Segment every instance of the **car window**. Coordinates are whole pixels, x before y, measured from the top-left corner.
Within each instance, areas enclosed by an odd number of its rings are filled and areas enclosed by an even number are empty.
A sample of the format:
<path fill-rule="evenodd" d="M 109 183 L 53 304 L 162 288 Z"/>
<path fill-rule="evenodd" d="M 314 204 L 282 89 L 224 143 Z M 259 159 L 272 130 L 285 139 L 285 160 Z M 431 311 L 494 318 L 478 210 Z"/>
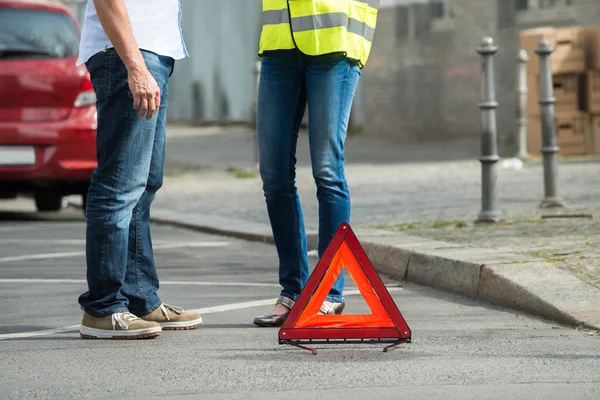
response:
<path fill-rule="evenodd" d="M 63 14 L 40 10 L 5 8 L 0 7 L 0 58 L 69 58 L 77 55 L 79 48 L 79 37 L 77 29 L 71 18 Z"/>

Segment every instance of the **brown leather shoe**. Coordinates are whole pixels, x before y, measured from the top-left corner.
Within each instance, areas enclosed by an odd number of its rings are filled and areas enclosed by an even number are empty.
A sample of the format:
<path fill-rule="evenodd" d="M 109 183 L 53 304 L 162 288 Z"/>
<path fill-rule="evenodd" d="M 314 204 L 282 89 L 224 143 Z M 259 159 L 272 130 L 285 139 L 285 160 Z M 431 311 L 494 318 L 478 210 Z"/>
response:
<path fill-rule="evenodd" d="M 286 321 L 289 314 L 295 303 L 294 301 L 288 298 L 282 296 L 277 299 L 276 305 L 281 304 L 289 310 L 285 313 L 280 315 L 268 314 L 254 318 L 254 324 L 261 327 L 281 327 Z"/>
<path fill-rule="evenodd" d="M 146 321 L 152 321 L 160 324 L 163 330 L 190 330 L 199 327 L 202 322 L 202 318 L 198 313 L 190 311 L 186 311 L 182 308 L 162 303 L 156 310 L 155 309 L 152 313 L 139 317 Z"/>

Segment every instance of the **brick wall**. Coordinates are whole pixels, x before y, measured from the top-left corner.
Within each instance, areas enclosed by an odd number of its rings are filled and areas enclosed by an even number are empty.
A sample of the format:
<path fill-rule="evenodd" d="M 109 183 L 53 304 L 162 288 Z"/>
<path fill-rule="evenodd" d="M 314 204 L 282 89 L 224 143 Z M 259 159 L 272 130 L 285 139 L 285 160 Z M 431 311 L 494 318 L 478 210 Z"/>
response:
<path fill-rule="evenodd" d="M 366 134 L 402 141 L 437 141 L 463 139 L 478 140 L 480 133 L 480 111 L 477 106 L 480 100 L 481 84 L 480 58 L 476 50 L 483 36 L 492 36 L 500 49 L 496 57 L 497 98 L 500 104 L 497 113 L 500 153 L 513 154 L 515 147 L 517 97 L 516 88 L 519 33 L 521 29 L 544 25 L 566 26 L 571 25 L 600 25 L 600 0 L 571 0 L 571 4 L 544 10 L 515 11 L 515 0 L 454 0 L 453 9 L 444 19 L 428 20 L 422 16 L 429 12 L 424 4 L 414 4 L 381 10 L 370 60 L 363 74 L 367 115 Z"/>

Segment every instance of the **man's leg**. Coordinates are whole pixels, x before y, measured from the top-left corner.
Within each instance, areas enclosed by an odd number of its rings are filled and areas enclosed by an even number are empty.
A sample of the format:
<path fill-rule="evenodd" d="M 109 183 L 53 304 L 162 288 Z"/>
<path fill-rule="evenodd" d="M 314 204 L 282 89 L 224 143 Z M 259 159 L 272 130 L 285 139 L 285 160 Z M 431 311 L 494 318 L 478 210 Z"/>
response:
<path fill-rule="evenodd" d="M 340 224 L 350 220 L 350 197 L 344 171 L 344 146 L 352 103 L 360 74 L 358 66 L 341 56 L 332 55 L 313 58 L 307 67 L 306 79 L 309 117 L 309 139 L 313 174 L 317 188 L 317 196 L 319 204 L 319 257 L 323 255 Z M 342 274 L 332 288 L 327 298 L 329 302 L 343 303 L 344 278 Z M 334 311 L 327 309 L 326 314 Z"/>
<path fill-rule="evenodd" d="M 163 330 L 185 330 L 197 328 L 202 322 L 201 316 L 195 312 L 184 310 L 180 307 L 163 304 L 157 293 L 159 288 L 159 281 L 153 253 L 150 229 L 150 208 L 157 192 L 163 184 L 165 151 L 165 143 L 168 95 L 168 80 L 173 70 L 174 62 L 171 58 L 158 56 L 154 54 L 143 52 L 144 57 L 148 68 L 154 76 L 161 91 L 161 105 L 155 117 L 157 120 L 148 179 L 145 190 L 138 202 L 133 209 L 131 221 L 129 227 L 129 238 L 126 276 L 122 292 L 129 300 L 129 310 L 144 320 L 159 323 Z"/>
<path fill-rule="evenodd" d="M 138 116 L 138 112 L 133 109 L 133 98 L 128 85 L 127 70 L 117 54 L 112 48 L 92 58 L 87 64 L 98 99 L 97 104 L 98 112 L 97 151 L 98 167 L 93 174 L 88 194 L 86 216 L 87 221 L 86 240 L 86 251 L 88 291 L 80 296 L 79 302 L 87 313 L 95 317 L 103 317 L 118 312 L 128 311 L 129 299 L 122 293 L 126 274 L 130 224 L 133 210 L 145 191 L 150 169 L 155 138 L 156 116 L 149 121 Z M 157 73 L 149 68 L 152 74 Z"/>
<path fill-rule="evenodd" d="M 122 293 L 129 299 L 129 310 L 134 314 L 139 316 L 149 314 L 163 304 L 158 295 L 159 283 L 154 257 L 150 229 L 150 207 L 157 192 L 163 184 L 165 149 L 165 141 L 168 95 L 168 80 L 173 68 L 174 61 L 168 57 L 161 57 L 151 53 L 143 52 L 148 68 L 154 76 L 161 91 L 161 103 L 156 115 L 156 124 L 148 180 L 143 194 L 133 209 L 129 230 L 127 269 Z"/>

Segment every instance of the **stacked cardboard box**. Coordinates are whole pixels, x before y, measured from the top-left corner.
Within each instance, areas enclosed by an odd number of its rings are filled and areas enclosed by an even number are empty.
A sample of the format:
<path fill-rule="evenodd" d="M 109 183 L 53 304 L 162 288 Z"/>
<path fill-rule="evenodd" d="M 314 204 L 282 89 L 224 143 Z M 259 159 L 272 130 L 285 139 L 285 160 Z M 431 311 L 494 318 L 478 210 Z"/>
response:
<path fill-rule="evenodd" d="M 589 56 L 587 30 L 581 27 L 553 28 L 549 27 L 526 30 L 521 32 L 520 41 L 521 48 L 526 50 L 530 58 L 527 64 L 528 88 L 528 149 L 530 153 L 537 154 L 541 148 L 542 142 L 539 98 L 540 98 L 539 58 L 535 51 L 541 39 L 546 39 L 555 50 L 551 55 L 551 72 L 552 70 L 555 102 L 555 122 L 557 141 L 561 155 L 585 154 L 590 152 L 590 119 L 585 107 L 583 97 L 585 81 L 584 77 Z"/>
<path fill-rule="evenodd" d="M 584 92 L 582 96 L 585 108 L 590 116 L 590 138 L 589 143 L 590 149 L 589 153 L 600 154 L 600 27 L 586 29 L 585 39 L 586 47 L 586 62 L 588 70 L 584 76 Z"/>

